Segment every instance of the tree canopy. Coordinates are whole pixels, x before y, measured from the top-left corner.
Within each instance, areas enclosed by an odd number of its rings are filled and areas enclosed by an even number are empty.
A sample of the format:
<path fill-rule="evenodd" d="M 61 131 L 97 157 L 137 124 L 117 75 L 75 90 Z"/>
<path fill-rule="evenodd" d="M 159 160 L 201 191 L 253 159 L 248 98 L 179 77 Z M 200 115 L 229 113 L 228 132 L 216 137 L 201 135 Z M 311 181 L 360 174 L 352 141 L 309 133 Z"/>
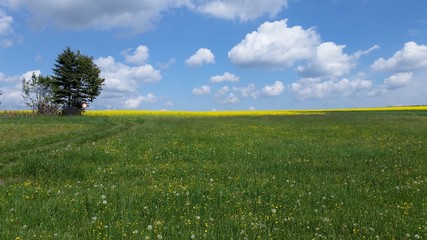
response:
<path fill-rule="evenodd" d="M 54 75 L 49 79 L 48 84 L 52 94 L 52 102 L 61 105 L 63 108 L 70 107 L 76 108 L 80 111 L 84 110 L 83 105 L 93 101 L 101 92 L 105 79 L 100 77 L 100 70 L 93 60 L 93 58 L 80 53 L 80 51 L 75 52 L 69 47 L 59 54 L 54 65 L 53 71 Z"/>
<path fill-rule="evenodd" d="M 34 72 L 30 79 L 22 78 L 22 96 L 27 106 L 31 107 L 34 115 L 36 109 L 38 114 L 45 115 L 53 115 L 57 113 L 59 109 L 59 106 L 51 101 L 52 97 L 52 93 L 48 83 L 51 81 L 51 77 L 47 76 L 39 75 L 37 76 Z"/>

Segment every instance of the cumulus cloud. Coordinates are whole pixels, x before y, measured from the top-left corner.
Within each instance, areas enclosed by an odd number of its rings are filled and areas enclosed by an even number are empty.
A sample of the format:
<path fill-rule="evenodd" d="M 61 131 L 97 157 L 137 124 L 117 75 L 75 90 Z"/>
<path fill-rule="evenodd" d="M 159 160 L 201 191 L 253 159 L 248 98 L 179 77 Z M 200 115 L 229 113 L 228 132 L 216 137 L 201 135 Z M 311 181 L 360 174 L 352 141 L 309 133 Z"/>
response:
<path fill-rule="evenodd" d="M 400 72 L 411 71 L 419 69 L 427 69 L 427 45 L 419 45 L 414 42 L 407 42 L 402 49 L 396 52 L 391 58 L 387 59 L 381 58 L 377 60 L 372 64 L 371 68 L 375 71 L 383 71 Z"/>
<path fill-rule="evenodd" d="M 145 45 L 141 45 L 137 47 L 135 51 L 131 52 L 132 50 L 133 49 L 128 49 L 122 52 L 122 55 L 124 55 L 126 60 L 126 62 L 133 64 L 137 64 L 141 65 L 145 63 L 149 57 L 149 51 L 148 47 L 144 46 Z"/>
<path fill-rule="evenodd" d="M 128 109 L 134 109 L 139 108 L 142 103 L 152 103 L 157 102 L 158 99 L 157 98 L 154 94 L 150 93 L 145 96 L 138 96 L 133 98 L 127 99 L 124 103 L 124 107 Z"/>
<path fill-rule="evenodd" d="M 0 83 L 8 83 L 16 81 L 19 78 L 8 76 L 5 74 L 1 72 L 0 73 Z"/>
<path fill-rule="evenodd" d="M 239 92 L 242 97 L 247 98 L 245 97 L 250 97 L 254 99 L 256 99 L 258 98 L 260 94 L 259 90 L 257 90 L 255 85 L 253 82 L 246 87 L 233 87 L 232 90 L 236 92 Z"/>
<path fill-rule="evenodd" d="M 215 95 L 217 97 L 223 96 L 228 94 L 230 92 L 230 88 L 227 86 L 223 86 L 222 88 L 218 89 Z"/>
<path fill-rule="evenodd" d="M 159 70 L 154 69 L 151 65 L 146 64 L 138 66 L 131 66 L 118 62 L 116 62 L 114 58 L 110 56 L 104 58 L 102 57 L 95 60 L 95 62 L 101 70 L 101 77 L 105 78 L 106 84 L 106 89 L 113 90 L 123 91 L 128 92 L 132 92 L 136 89 L 138 84 L 143 83 L 149 83 L 161 81 L 162 77 Z"/>
<path fill-rule="evenodd" d="M 262 91 L 266 96 L 277 96 L 281 95 L 285 88 L 284 84 L 280 81 L 276 81 L 273 85 L 268 85 L 263 88 Z"/>
<path fill-rule="evenodd" d="M 287 6 L 287 0 L 267 0 L 269 1 L 261 0 L 215 0 L 213 1 L 205 1 L 197 7 L 197 10 L 203 13 L 219 18 L 232 20 L 237 19 L 244 21 L 252 20 L 267 14 L 271 17 L 275 17 L 281 10 Z"/>
<path fill-rule="evenodd" d="M 203 85 L 205 86 L 197 87 L 199 88 L 194 88 L 192 92 L 195 95 L 203 95 L 210 94 L 211 91 L 209 86 Z"/>
<path fill-rule="evenodd" d="M 397 73 L 392 75 L 385 79 L 384 78 L 383 84 L 382 84 L 378 87 L 370 92 L 369 92 L 368 96 L 378 96 L 386 94 L 390 92 L 391 91 L 406 87 L 410 85 L 413 79 L 413 73 L 411 72 L 400 72 L 402 73 Z"/>
<path fill-rule="evenodd" d="M 234 93 L 230 93 L 227 97 L 224 98 L 219 101 L 222 104 L 235 104 L 239 102 L 240 102 L 240 100 L 237 96 L 236 97 Z"/>
<path fill-rule="evenodd" d="M 11 16 L 7 15 L 5 11 L 1 9 L 0 10 L 0 36 L 8 35 L 9 34 L 13 33 L 12 25 L 13 19 Z"/>
<path fill-rule="evenodd" d="M 367 50 L 358 51 L 351 55 L 344 53 L 345 45 L 338 45 L 332 42 L 325 42 L 317 46 L 315 53 L 312 57 L 308 59 L 308 64 L 305 66 L 298 66 L 297 71 L 302 77 L 307 78 L 325 77 L 334 78 L 342 77 L 348 74 L 357 66 L 357 62 L 359 58 L 370 53 L 380 48 L 377 44 Z"/>
<path fill-rule="evenodd" d="M 227 72 L 226 72 L 222 75 L 218 75 L 211 77 L 210 81 L 214 83 L 229 82 L 237 82 L 239 81 L 239 77 L 231 73 Z"/>
<path fill-rule="evenodd" d="M 32 74 L 40 75 L 42 71 L 38 70 L 31 70 L 33 71 L 28 71 L 20 75 L 9 76 L 1 72 L 0 71 L 0 76 L 1 90 L 4 94 L 0 96 L 0 103 L 1 101 L 0 108 L 3 109 L 24 109 L 27 107 L 24 102 L 22 96 L 22 85 L 21 81 L 24 77 L 25 79 L 31 78 Z"/>
<path fill-rule="evenodd" d="M 204 64 L 210 64 L 215 63 L 215 57 L 211 50 L 206 48 L 200 48 L 196 53 L 186 60 L 186 64 L 189 66 L 194 67 L 202 66 Z"/>
<path fill-rule="evenodd" d="M 332 42 L 325 42 L 316 47 L 316 51 L 309 64 L 305 67 L 299 66 L 297 70 L 302 76 L 307 77 L 320 77 L 324 76 L 339 77 L 343 76 L 347 74 L 352 70 L 355 65 L 353 58 L 342 52 L 346 45 L 337 45 Z"/>
<path fill-rule="evenodd" d="M 14 31 L 12 27 L 13 19 L 11 16 L 7 15 L 5 11 L 1 9 L 0 10 L 0 47 L 5 48 L 11 47 L 13 45 L 13 41 L 10 37 L 14 34 Z"/>
<path fill-rule="evenodd" d="M 356 93 L 362 90 L 369 90 L 372 86 L 372 82 L 368 80 L 359 80 L 361 79 L 351 80 L 345 78 L 338 81 L 328 80 L 324 80 L 321 78 L 305 78 L 307 79 L 302 79 L 297 82 L 291 84 L 291 91 L 295 94 L 297 98 L 302 100 L 307 99 L 319 99 L 335 97 L 347 97 Z"/>
<path fill-rule="evenodd" d="M 234 64 L 245 67 L 258 67 L 281 68 L 288 68 L 293 66 L 296 62 L 310 58 L 315 52 L 316 46 L 320 45 L 320 38 L 316 31 L 312 28 L 305 30 L 300 26 L 288 27 L 286 18 L 286 20 L 271 22 L 265 22 L 255 31 L 249 34 L 247 34 L 244 40 L 228 52 L 228 56 Z"/>
<path fill-rule="evenodd" d="M 153 103 L 157 98 L 151 93 L 146 96 L 142 96 L 139 92 L 139 89 L 142 84 L 155 83 L 162 79 L 161 72 L 145 62 L 149 59 L 148 48 L 142 45 L 134 50 L 126 50 L 122 52 L 125 57 L 127 63 L 118 62 L 111 56 L 98 58 L 94 60 L 95 64 L 101 69 L 101 77 L 106 79 L 104 89 L 99 97 L 97 98 L 98 102 L 103 102 L 103 106 L 96 104 L 95 105 L 101 108 L 114 108 L 118 107 L 131 108 L 138 108 L 143 103 Z"/>
<path fill-rule="evenodd" d="M 217 90 L 216 94 L 215 92 L 215 97 L 218 103 L 223 104 L 234 104 L 240 102 L 240 99 L 232 92 L 230 92 L 230 88 L 227 86 L 225 86 Z"/>
<path fill-rule="evenodd" d="M 390 89 L 394 89 L 404 87 L 408 85 L 411 81 L 413 76 L 413 73 L 411 72 L 401 72 L 403 73 L 398 73 L 393 75 L 389 77 L 384 80 L 384 84 L 385 88 Z"/>

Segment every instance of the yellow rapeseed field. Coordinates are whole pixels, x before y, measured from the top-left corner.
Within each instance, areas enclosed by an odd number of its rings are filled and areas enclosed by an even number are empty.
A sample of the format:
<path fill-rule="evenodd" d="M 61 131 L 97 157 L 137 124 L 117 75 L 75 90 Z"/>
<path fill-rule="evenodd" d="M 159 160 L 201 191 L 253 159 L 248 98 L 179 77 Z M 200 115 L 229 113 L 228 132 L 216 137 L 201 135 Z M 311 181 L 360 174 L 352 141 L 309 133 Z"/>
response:
<path fill-rule="evenodd" d="M 258 110 L 252 111 L 248 110 L 232 111 L 166 111 L 144 110 L 89 110 L 85 112 L 85 115 L 92 116 L 141 116 L 145 115 L 158 116 L 167 116 L 208 117 L 238 116 L 247 116 L 280 115 L 308 115 L 325 114 L 326 112 L 343 111 L 397 111 L 420 110 L 427 110 L 427 106 L 400 106 L 396 107 L 387 107 L 365 108 L 350 108 L 334 109 L 312 110 Z"/>
<path fill-rule="evenodd" d="M 314 111 L 280 110 L 258 111 L 165 111 L 143 110 L 91 110 L 85 112 L 85 115 L 92 116 L 141 116 L 145 115 L 158 116 L 169 116 L 206 117 L 211 117 L 234 116 L 247 116 L 280 115 L 291 115 L 314 114 L 324 114 L 324 111 Z"/>

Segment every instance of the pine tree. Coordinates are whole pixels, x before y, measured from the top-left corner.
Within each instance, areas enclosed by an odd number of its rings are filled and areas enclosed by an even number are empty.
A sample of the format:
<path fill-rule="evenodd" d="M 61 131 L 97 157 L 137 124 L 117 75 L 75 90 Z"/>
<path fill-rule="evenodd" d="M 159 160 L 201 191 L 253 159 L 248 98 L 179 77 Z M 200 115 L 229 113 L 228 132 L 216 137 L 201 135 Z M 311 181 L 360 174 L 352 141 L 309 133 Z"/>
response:
<path fill-rule="evenodd" d="M 58 56 L 54 65 L 53 72 L 54 73 L 49 84 L 52 91 L 52 101 L 61 105 L 63 109 L 67 107 L 72 107 L 78 110 L 79 112 L 83 110 L 82 104 L 92 102 L 101 92 L 105 79 L 100 78 L 100 70 L 91 57 L 81 54 L 80 51 L 74 52 L 69 46 Z"/>

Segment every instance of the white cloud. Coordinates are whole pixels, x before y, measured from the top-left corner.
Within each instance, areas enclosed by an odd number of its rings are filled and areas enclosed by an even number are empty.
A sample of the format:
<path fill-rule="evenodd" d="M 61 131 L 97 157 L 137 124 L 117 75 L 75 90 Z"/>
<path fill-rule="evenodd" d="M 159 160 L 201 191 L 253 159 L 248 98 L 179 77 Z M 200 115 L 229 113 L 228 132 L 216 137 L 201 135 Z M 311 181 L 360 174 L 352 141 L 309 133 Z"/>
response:
<path fill-rule="evenodd" d="M 12 46 L 13 45 L 13 41 L 9 39 L 0 39 L 0 47 L 4 48 L 8 48 Z"/>
<path fill-rule="evenodd" d="M 3 94 L 0 97 L 0 109 L 14 110 L 18 109 L 22 109 L 27 108 L 22 98 L 22 85 L 21 80 L 23 76 L 27 75 L 27 73 L 20 75 L 13 76 L 9 76 L 1 72 L 0 73 L 0 79 L 1 87 L 0 89 Z"/>
<path fill-rule="evenodd" d="M 215 97 L 216 98 L 218 103 L 223 104 L 234 104 L 240 102 L 240 100 L 234 93 L 230 92 L 230 88 L 227 86 L 225 86 L 217 90 Z"/>
<path fill-rule="evenodd" d="M 160 69 L 165 70 L 169 69 L 168 68 L 176 63 L 176 59 L 172 58 L 170 59 L 169 59 L 167 63 L 160 63 L 159 65 Z"/>
<path fill-rule="evenodd" d="M 300 74 L 305 77 L 321 77 L 325 76 L 336 77 L 341 77 L 349 73 L 355 66 L 354 59 L 350 56 L 344 53 L 343 54 L 344 45 L 337 45 L 332 42 L 325 42 L 316 47 L 316 52 L 308 65 L 304 67 L 301 66 L 297 69 Z"/>
<path fill-rule="evenodd" d="M 34 70 L 32 71 L 28 71 L 20 76 L 21 81 L 23 79 L 24 79 L 28 80 L 32 78 L 33 74 L 37 77 L 41 75 L 41 71 L 39 70 Z"/>
<path fill-rule="evenodd" d="M 5 13 L 6 12 L 1 9 L 0 10 L 0 36 L 2 36 L 10 34 L 14 32 L 12 28 L 13 18 Z"/>
<path fill-rule="evenodd" d="M 137 48 L 133 53 L 129 53 L 131 52 L 131 49 L 128 49 L 122 52 L 122 55 L 124 55 L 127 62 L 132 64 L 141 65 L 145 63 L 149 57 L 149 51 L 148 47 L 144 46 L 145 45 L 141 45 L 137 47 Z"/>
<path fill-rule="evenodd" d="M 222 88 L 218 89 L 215 95 L 216 97 L 220 97 L 226 95 L 230 92 L 230 88 L 227 86 L 223 86 Z"/>
<path fill-rule="evenodd" d="M 14 77 L 8 76 L 5 74 L 1 72 L 0 73 L 0 83 L 8 83 L 13 82 L 17 80 L 19 80 L 19 78 L 18 77 Z"/>
<path fill-rule="evenodd" d="M 139 108 L 142 103 L 153 103 L 157 102 L 158 98 L 154 95 L 151 93 L 150 93 L 146 95 L 148 96 L 138 96 L 134 98 L 127 99 L 124 103 L 124 107 L 130 109 L 134 109 Z"/>
<path fill-rule="evenodd" d="M 128 65 L 124 63 L 118 62 L 111 56 L 98 58 L 94 60 L 95 64 L 101 69 L 101 77 L 105 79 L 105 85 L 101 94 L 93 105 L 99 108 L 115 108 L 119 107 L 132 108 L 138 108 L 141 103 L 147 103 L 158 99 L 153 97 L 154 95 L 150 93 L 148 96 L 140 96 L 139 89 L 142 84 L 153 83 L 160 81 L 162 79 L 161 72 L 150 65 L 145 63 L 148 59 L 148 48 L 139 46 L 133 53 L 128 50 L 121 53 L 128 57 L 128 61 L 134 63 L 132 64 L 143 63 L 140 65 Z"/>
<path fill-rule="evenodd" d="M 371 66 L 373 70 L 378 71 L 383 71 L 400 72 L 411 71 L 419 69 L 427 69 L 427 45 L 419 45 L 414 42 L 407 42 L 402 49 L 396 52 L 391 58 L 387 59 L 380 58 L 374 62 Z"/>
<path fill-rule="evenodd" d="M 226 72 L 222 75 L 218 75 L 211 77 L 210 81 L 214 83 L 229 82 L 237 82 L 239 81 L 239 77 L 231 73 L 227 72 Z"/>
<path fill-rule="evenodd" d="M 253 82 L 246 87 L 233 87 L 233 89 L 232 90 L 240 93 L 242 97 L 247 98 L 245 97 L 250 97 L 254 99 L 256 99 L 259 97 L 260 93 L 256 88 L 255 84 Z"/>
<path fill-rule="evenodd" d="M 367 50 L 362 51 L 358 51 L 350 56 L 344 52 L 345 45 L 338 45 L 332 42 L 325 42 L 317 46 L 315 53 L 309 60 L 308 58 L 309 63 L 305 66 L 299 66 L 297 70 L 301 76 L 305 78 L 309 77 L 313 78 L 320 77 L 324 77 L 335 78 L 342 77 L 348 74 L 357 66 L 357 62 L 359 58 L 370 53 L 375 50 L 379 49 L 379 46 L 375 45 Z"/>
<path fill-rule="evenodd" d="M 106 89 L 113 90 L 129 92 L 134 92 L 138 84 L 143 83 L 148 83 L 161 81 L 162 77 L 159 71 L 155 69 L 150 65 L 146 64 L 139 66 L 131 66 L 115 61 L 114 57 L 108 56 L 110 57 L 96 59 L 95 62 L 101 70 L 101 77 L 105 78 L 106 82 Z"/>
<path fill-rule="evenodd" d="M 273 85 L 269 85 L 264 87 L 262 91 L 265 95 L 270 96 L 277 96 L 281 95 L 285 88 L 284 84 L 280 81 L 276 81 Z"/>
<path fill-rule="evenodd" d="M 64 29 L 83 29 L 88 28 L 107 29 L 119 29 L 130 30 L 134 33 L 141 33 L 153 29 L 164 14 L 172 10 L 184 7 L 193 11 L 203 13 L 217 18 L 234 19 L 239 19 L 244 21 L 258 18 L 267 14 L 273 17 L 287 5 L 287 0 L 176 0 L 123 0 L 119 1 L 109 0 L 94 0 L 90 1 L 82 0 L 45 0 L 41 1 L 27 0 L 1 0 L 3 6 L 16 10 L 21 8 L 26 10 L 30 14 L 31 18 L 28 22 L 33 26 L 37 28 L 42 29 L 50 25 Z"/>
<path fill-rule="evenodd" d="M 198 88 L 194 88 L 192 92 L 195 95 L 203 95 L 210 94 L 211 91 L 209 86 L 203 85 L 205 86 L 202 86 Z"/>
<path fill-rule="evenodd" d="M 222 104 L 235 104 L 239 102 L 240 102 L 240 100 L 237 96 L 236 97 L 234 93 L 230 93 L 227 97 L 224 98 L 219 101 Z"/>
<path fill-rule="evenodd" d="M 8 48 L 12 46 L 13 44 L 13 40 L 9 37 L 14 37 L 14 31 L 12 27 L 13 19 L 11 16 L 7 15 L 5 11 L 1 9 L 0 10 L 0 47 L 4 48 Z"/>
<path fill-rule="evenodd" d="M 411 72 L 404 72 L 400 73 L 397 73 L 392 75 L 384 80 L 383 84 L 382 84 L 377 88 L 371 91 L 368 95 L 371 96 L 377 96 L 384 95 L 390 92 L 390 91 L 399 89 L 405 87 L 409 86 L 413 79 L 413 73 Z"/>
<path fill-rule="evenodd" d="M 305 30 L 300 26 L 288 27 L 286 18 L 286 20 L 271 22 L 265 22 L 255 31 L 246 35 L 246 38 L 240 43 L 229 51 L 228 56 L 234 64 L 241 66 L 250 67 L 286 68 L 291 67 L 298 61 L 310 58 L 315 52 L 316 46 L 318 46 L 320 42 L 320 38 L 316 31 L 312 28 Z"/>
<path fill-rule="evenodd" d="M 302 79 L 297 82 L 291 84 L 291 91 L 295 94 L 298 99 L 319 99 L 337 97 L 347 97 L 356 93 L 362 90 L 369 90 L 372 86 L 372 82 L 368 80 L 350 80 L 346 78 L 342 79 L 338 81 L 328 80 L 322 80 L 322 78 L 308 78 L 306 79 Z"/>
<path fill-rule="evenodd" d="M 213 53 L 212 53 L 210 49 L 202 48 L 200 48 L 196 53 L 186 60 L 186 64 L 189 66 L 194 67 L 202 66 L 204 64 L 210 64 L 215 63 L 215 57 Z"/>
<path fill-rule="evenodd" d="M 413 73 L 411 72 L 401 72 L 403 73 L 398 73 L 393 75 L 389 77 L 384 80 L 384 85 L 386 89 L 394 89 L 404 87 L 408 85 L 412 81 Z"/>
<path fill-rule="evenodd" d="M 12 0 L 5 3 L 11 8 L 17 9 L 24 8 L 32 14 L 32 18 L 29 22 L 34 26 L 38 28 L 43 28 L 51 24 L 62 29 L 82 29 L 86 28 L 111 29 L 115 28 L 128 29 L 135 33 L 139 33 L 144 32 L 153 28 L 156 21 L 161 18 L 161 13 L 167 10 L 188 5 L 188 0 L 131 0 L 113 1 L 95 0 L 91 1 L 79 0 L 45 0 L 41 1 L 25 0 Z"/>
<path fill-rule="evenodd" d="M 375 45 L 373 46 L 367 50 L 358 51 L 352 55 L 355 56 L 353 57 L 359 58 L 365 55 L 367 55 L 376 50 L 380 49 L 380 46 L 379 45 Z"/>
<path fill-rule="evenodd" d="M 218 18 L 228 19 L 232 20 L 237 19 L 244 21 L 255 19 L 264 15 L 267 14 L 271 17 L 275 17 L 281 10 L 287 6 L 287 0 L 224 0 L 216 0 L 212 1 L 206 1 L 201 5 L 198 6 L 197 9 L 199 11 Z"/>

